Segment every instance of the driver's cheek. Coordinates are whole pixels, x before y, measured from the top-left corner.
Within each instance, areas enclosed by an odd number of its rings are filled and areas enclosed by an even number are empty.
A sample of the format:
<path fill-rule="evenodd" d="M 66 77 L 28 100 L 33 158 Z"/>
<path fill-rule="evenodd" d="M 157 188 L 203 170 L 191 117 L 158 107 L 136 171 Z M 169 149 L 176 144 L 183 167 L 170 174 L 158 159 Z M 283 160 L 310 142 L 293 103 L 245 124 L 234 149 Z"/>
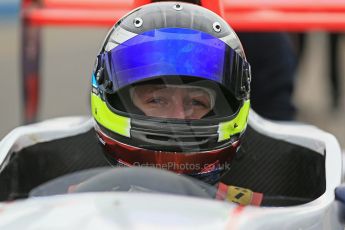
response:
<path fill-rule="evenodd" d="M 198 119 L 203 118 L 201 117 L 207 113 L 199 106 L 196 106 L 192 104 L 192 103 L 188 101 L 184 101 L 180 100 L 181 101 L 174 101 L 173 103 L 169 103 L 169 104 L 170 105 L 165 108 L 165 117 L 169 118 L 180 119 Z"/>
<path fill-rule="evenodd" d="M 209 109 L 199 105 L 195 105 L 192 100 L 187 100 L 186 102 L 185 100 L 184 108 L 185 118 L 188 119 L 200 119 L 209 112 Z"/>
<path fill-rule="evenodd" d="M 156 117 L 166 118 L 181 119 L 188 119 L 189 116 L 192 115 L 191 110 L 189 110 L 187 111 L 183 103 L 171 101 L 168 103 L 167 103 L 159 105 L 155 105 L 155 108 L 150 111 L 150 115 Z"/>
<path fill-rule="evenodd" d="M 170 115 L 174 113 L 174 106 L 169 103 L 165 103 L 163 104 L 156 104 L 152 107 L 151 108 L 146 110 L 146 115 L 152 116 L 154 117 L 169 118 L 172 116 Z"/>
<path fill-rule="evenodd" d="M 169 103 L 156 104 L 147 108 L 144 109 L 145 114 L 149 116 L 165 118 L 182 119 L 201 119 L 209 110 L 196 105 L 187 104 L 183 103 L 173 103 L 169 102 Z"/>
<path fill-rule="evenodd" d="M 200 119 L 205 115 L 207 114 L 209 110 L 204 108 L 202 108 L 199 106 L 193 106 L 188 112 L 188 119 Z"/>

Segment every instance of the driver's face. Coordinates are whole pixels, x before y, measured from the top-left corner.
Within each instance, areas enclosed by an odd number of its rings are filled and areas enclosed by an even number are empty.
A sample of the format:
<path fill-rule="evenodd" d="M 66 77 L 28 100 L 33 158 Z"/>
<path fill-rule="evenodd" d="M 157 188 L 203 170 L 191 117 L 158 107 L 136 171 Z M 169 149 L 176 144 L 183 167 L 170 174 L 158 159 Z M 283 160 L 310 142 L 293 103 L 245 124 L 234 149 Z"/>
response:
<path fill-rule="evenodd" d="M 134 87 L 132 94 L 132 99 L 135 106 L 137 107 L 148 116 L 164 118 L 187 119 L 200 119 L 209 112 L 212 108 L 211 96 L 209 92 L 200 87 L 181 87 L 174 85 L 142 85 Z"/>

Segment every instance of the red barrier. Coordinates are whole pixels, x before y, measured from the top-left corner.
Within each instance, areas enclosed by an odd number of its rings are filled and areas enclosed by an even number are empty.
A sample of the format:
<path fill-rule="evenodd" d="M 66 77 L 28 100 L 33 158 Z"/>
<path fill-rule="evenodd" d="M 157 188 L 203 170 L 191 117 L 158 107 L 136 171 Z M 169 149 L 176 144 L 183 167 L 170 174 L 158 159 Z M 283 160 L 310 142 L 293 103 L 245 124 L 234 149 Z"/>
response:
<path fill-rule="evenodd" d="M 267 31 L 278 31 L 276 30 L 293 31 L 322 30 L 335 31 L 343 31 L 345 27 L 345 1 L 335 0 L 328 1 L 322 0 L 287 1 L 287 0 L 274 1 L 264 0 L 233 0 L 217 1 L 201 0 L 202 4 L 206 7 L 223 16 L 236 30 Z M 44 0 L 41 7 L 30 7 L 29 0 L 25 0 L 26 4 L 23 4 L 23 17 L 29 24 L 33 25 L 44 26 L 48 25 L 55 26 L 100 26 L 109 27 L 115 23 L 119 18 L 131 10 L 141 5 L 149 3 L 149 0 L 120 1 L 121 0 L 76 0 L 72 1 L 62 0 Z"/>
<path fill-rule="evenodd" d="M 324 12 L 314 12 L 310 13 L 302 12 L 288 12 L 270 11 L 267 10 L 263 11 L 237 12 L 225 11 L 225 18 L 232 26 L 235 30 L 248 31 L 303 31 L 316 30 L 339 31 L 344 31 L 345 25 L 345 13 L 334 12 L 330 13 Z M 28 23 L 32 25 L 47 26 L 45 25 L 56 26 L 97 26 L 110 27 L 122 16 L 126 14 L 128 10 L 124 8 L 116 9 L 118 10 L 91 10 L 85 9 L 81 10 L 73 9 L 32 9 L 26 14 L 24 16 Z"/>
<path fill-rule="evenodd" d="M 223 0 L 222 4 L 225 9 L 242 10 L 261 10 L 266 9 L 284 11 L 303 11 L 307 12 L 314 11 L 345 11 L 345 1 L 341 0 L 332 0 L 328 1 L 324 0 L 299 0 L 301 1 L 293 0 L 227 0 Z M 42 2 L 45 8 L 66 8 L 73 9 L 71 8 L 80 9 L 108 9 L 125 8 L 129 9 L 132 6 L 139 6 L 151 2 L 146 0 L 107 0 L 45 0 Z M 217 1 L 209 0 L 202 0 L 202 4 L 206 7 L 218 13 L 217 8 L 218 8 Z M 26 2 L 31 2 L 31 0 L 22 0 Z"/>

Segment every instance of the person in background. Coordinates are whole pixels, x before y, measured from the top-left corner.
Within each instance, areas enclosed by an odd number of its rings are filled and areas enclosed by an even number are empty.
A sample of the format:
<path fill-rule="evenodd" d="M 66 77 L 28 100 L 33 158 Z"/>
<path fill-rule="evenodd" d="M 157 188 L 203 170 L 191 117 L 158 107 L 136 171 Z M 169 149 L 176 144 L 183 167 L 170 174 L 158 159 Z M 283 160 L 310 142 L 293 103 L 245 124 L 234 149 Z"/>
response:
<path fill-rule="evenodd" d="M 298 58 L 291 38 L 288 33 L 278 32 L 262 32 L 258 33 L 252 32 L 238 33 L 240 39 L 246 52 L 247 58 L 251 65 L 252 70 L 251 95 L 251 106 L 256 112 L 267 119 L 291 121 L 295 119 L 297 110 L 293 103 L 293 95 L 295 86 L 295 79 L 298 63 Z"/>

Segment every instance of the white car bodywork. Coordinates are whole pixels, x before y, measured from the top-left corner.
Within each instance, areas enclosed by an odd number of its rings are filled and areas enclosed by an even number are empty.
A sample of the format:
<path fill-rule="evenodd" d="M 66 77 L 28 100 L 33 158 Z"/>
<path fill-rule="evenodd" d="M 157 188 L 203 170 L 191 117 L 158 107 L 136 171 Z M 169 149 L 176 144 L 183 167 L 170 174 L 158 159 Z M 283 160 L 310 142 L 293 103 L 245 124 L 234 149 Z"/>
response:
<path fill-rule="evenodd" d="M 325 158 L 326 190 L 320 197 L 306 204 L 287 207 L 258 207 L 248 206 L 244 207 L 221 201 L 187 197 L 174 195 L 129 193 L 95 193 L 60 195 L 56 196 L 34 198 L 0 203 L 0 230 L 35 229 L 172 229 L 294 229 L 344 229 L 338 218 L 338 208 L 336 204 L 334 192 L 335 188 L 341 184 L 343 175 L 342 168 L 342 155 L 340 146 L 334 136 L 313 126 L 303 124 L 287 122 L 271 122 L 260 117 L 252 110 L 249 117 L 249 124 L 257 131 L 273 138 L 279 139 L 311 149 L 322 155 L 327 151 Z M 54 119 L 31 125 L 16 128 L 5 137 L 0 143 L 0 172 L 8 162 L 11 153 L 34 144 L 82 133 L 91 129 L 93 125 L 93 119 L 82 117 L 71 117 Z"/>

